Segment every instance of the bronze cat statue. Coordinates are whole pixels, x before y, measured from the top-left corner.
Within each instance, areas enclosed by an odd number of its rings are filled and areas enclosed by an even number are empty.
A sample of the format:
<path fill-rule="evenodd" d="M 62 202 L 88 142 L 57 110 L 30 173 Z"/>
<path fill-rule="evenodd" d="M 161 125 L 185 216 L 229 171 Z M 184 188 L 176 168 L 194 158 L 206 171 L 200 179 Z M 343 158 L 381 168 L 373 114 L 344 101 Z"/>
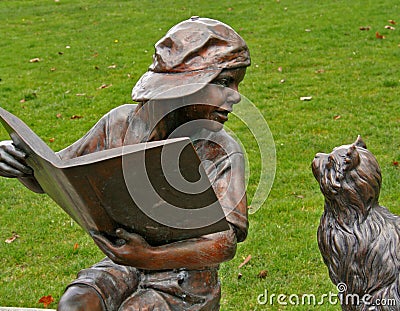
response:
<path fill-rule="evenodd" d="M 331 280 L 338 287 L 340 302 L 343 310 L 400 310 L 399 276 L 400 278 L 400 217 L 393 214 L 386 208 L 379 205 L 378 200 L 382 181 L 380 168 L 376 159 L 359 136 L 353 144 L 337 147 L 329 154 L 318 153 L 312 163 L 312 171 L 320 186 L 321 191 L 325 198 L 324 212 L 321 218 L 317 236 L 319 248 L 324 261 L 328 268 Z"/>

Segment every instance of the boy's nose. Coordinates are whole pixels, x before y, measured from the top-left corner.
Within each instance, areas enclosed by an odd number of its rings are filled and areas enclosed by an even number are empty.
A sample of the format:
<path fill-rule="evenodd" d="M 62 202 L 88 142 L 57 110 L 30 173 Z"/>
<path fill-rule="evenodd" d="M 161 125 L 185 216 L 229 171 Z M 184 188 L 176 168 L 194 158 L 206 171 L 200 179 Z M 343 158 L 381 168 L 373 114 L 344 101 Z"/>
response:
<path fill-rule="evenodd" d="M 241 97 L 240 93 L 236 90 L 232 89 L 230 89 L 228 90 L 229 94 L 227 97 L 227 102 L 228 102 L 232 105 L 239 103 L 241 101 Z"/>

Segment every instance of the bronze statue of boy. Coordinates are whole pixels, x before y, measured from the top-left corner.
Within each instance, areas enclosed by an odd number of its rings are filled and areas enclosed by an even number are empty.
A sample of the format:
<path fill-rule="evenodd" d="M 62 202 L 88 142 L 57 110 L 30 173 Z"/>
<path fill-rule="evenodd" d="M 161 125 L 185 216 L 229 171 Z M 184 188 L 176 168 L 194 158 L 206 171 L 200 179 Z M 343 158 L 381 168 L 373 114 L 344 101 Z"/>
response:
<path fill-rule="evenodd" d="M 124 311 L 131 310 L 219 310 L 220 288 L 217 272 L 219 264 L 234 257 L 237 243 L 246 239 L 248 226 L 244 171 L 244 157 L 240 146 L 222 128 L 234 105 L 240 101 L 238 86 L 245 76 L 246 67 L 250 65 L 250 56 L 246 43 L 232 28 L 221 22 L 205 18 L 193 17 L 172 27 L 163 38 L 156 43 L 153 63 L 133 88 L 132 99 L 139 104 L 125 105 L 114 109 L 103 117 L 84 137 L 58 153 L 63 160 L 102 150 L 144 142 L 162 140 L 172 137 L 189 136 L 202 162 L 230 225 L 230 230 L 157 246 L 151 245 L 139 235 L 118 228 L 116 234 L 122 242 L 116 244 L 100 234 L 93 234 L 94 241 L 107 256 L 104 260 L 87 269 L 80 271 L 77 279 L 68 286 L 58 305 L 59 311 L 90 310 Z M 25 164 L 25 154 L 8 141 L 0 143 L 0 176 L 19 178 L 27 187 L 36 192 L 43 192 L 34 177 L 35 173 Z"/>

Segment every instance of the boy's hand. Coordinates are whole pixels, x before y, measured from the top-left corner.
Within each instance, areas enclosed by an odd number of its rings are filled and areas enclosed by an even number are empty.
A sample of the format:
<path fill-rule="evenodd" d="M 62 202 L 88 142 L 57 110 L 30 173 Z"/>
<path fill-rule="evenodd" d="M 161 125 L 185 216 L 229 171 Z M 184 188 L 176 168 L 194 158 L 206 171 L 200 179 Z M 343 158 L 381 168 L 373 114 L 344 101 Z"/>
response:
<path fill-rule="evenodd" d="M 26 177 L 32 175 L 33 173 L 32 169 L 26 165 L 25 161 L 26 155 L 24 152 L 16 148 L 12 141 L 0 141 L 0 176 L 12 178 L 19 177 Z"/>
<path fill-rule="evenodd" d="M 117 229 L 116 234 L 119 239 L 116 244 L 113 243 L 108 239 L 99 233 L 91 232 L 91 236 L 100 249 L 112 260 L 116 263 L 119 264 L 138 267 L 140 267 L 144 264 L 141 261 L 151 252 L 152 248 L 146 241 L 144 238 L 139 235 L 134 233 L 130 233 L 123 229 Z"/>

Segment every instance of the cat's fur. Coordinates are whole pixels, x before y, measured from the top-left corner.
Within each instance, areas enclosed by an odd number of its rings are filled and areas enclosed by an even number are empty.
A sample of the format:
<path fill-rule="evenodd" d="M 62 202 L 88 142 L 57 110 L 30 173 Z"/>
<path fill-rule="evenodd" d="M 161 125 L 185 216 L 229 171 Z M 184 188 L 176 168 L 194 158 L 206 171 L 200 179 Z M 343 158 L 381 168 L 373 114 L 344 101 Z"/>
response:
<path fill-rule="evenodd" d="M 377 161 L 359 136 L 355 143 L 338 147 L 329 154 L 317 154 L 312 164 L 313 174 L 320 184 L 320 188 L 325 198 L 324 212 L 318 230 L 318 244 L 324 261 L 328 268 L 330 277 L 334 284 L 344 283 L 347 289 L 341 293 L 342 310 L 400 310 L 399 279 L 400 257 L 400 218 L 390 212 L 384 207 L 379 205 L 378 201 L 381 185 L 381 172 Z"/>

